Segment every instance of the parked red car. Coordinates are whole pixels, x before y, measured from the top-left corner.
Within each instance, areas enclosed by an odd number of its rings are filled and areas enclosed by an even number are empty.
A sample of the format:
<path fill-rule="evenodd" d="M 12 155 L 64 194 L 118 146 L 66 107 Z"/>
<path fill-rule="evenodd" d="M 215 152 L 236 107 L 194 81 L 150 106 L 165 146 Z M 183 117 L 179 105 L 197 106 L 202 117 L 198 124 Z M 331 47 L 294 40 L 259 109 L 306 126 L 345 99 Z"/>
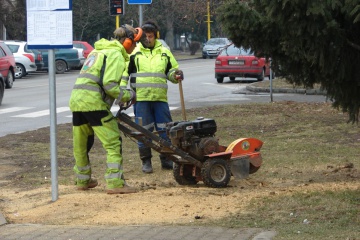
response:
<path fill-rule="evenodd" d="M 85 58 L 87 58 L 88 54 L 94 49 L 88 42 L 82 41 L 73 41 L 73 45 L 75 48 L 79 48 L 83 49 L 83 53 Z"/>
<path fill-rule="evenodd" d="M 12 88 L 13 84 L 15 80 L 15 70 L 16 68 L 15 59 L 11 51 L 6 44 L 2 41 L 0 41 L 0 72 L 2 75 L 5 81 L 5 87 L 8 88 Z"/>
<path fill-rule="evenodd" d="M 217 57 L 215 63 L 215 77 L 218 83 L 222 83 L 224 78 L 225 77 L 229 77 L 230 81 L 234 81 L 236 77 L 244 77 L 255 78 L 259 81 L 263 80 L 265 76 L 270 76 L 270 72 L 269 63 L 265 58 L 259 58 L 255 56 L 251 49 L 239 48 L 232 44 L 222 50 Z"/>

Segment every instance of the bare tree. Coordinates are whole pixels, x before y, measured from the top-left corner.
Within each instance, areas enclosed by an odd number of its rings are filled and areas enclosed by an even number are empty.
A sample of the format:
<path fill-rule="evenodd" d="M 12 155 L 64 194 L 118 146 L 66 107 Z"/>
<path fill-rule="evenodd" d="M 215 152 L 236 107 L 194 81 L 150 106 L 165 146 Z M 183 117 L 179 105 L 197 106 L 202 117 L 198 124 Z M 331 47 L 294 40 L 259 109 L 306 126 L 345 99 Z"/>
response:
<path fill-rule="evenodd" d="M 6 28 L 7 30 L 7 34 L 10 39 L 25 40 L 26 40 L 26 32 L 25 5 L 25 1 L 21 0 L 5 0 L 7 1 L 1 3 L 0 6 L 0 20 Z"/>
<path fill-rule="evenodd" d="M 88 30 L 96 25 L 96 19 L 101 18 L 102 15 L 107 13 L 108 9 L 108 4 L 106 1 L 90 0 L 73 0 L 73 21 L 74 35 L 74 39 L 79 40 L 83 40 L 84 34 Z"/>

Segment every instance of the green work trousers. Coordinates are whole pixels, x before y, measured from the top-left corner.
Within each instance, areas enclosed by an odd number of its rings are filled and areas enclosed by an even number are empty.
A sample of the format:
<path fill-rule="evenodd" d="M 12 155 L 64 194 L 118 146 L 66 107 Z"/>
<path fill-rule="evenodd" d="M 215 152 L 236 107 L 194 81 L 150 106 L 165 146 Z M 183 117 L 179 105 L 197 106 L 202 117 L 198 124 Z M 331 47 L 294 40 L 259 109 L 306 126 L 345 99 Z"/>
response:
<path fill-rule="evenodd" d="M 108 189 L 119 188 L 123 187 L 124 183 L 122 164 L 121 145 L 121 138 L 116 119 L 110 111 L 102 110 L 101 111 L 83 112 L 73 112 L 73 150 L 75 161 L 74 170 L 76 174 L 78 186 L 86 185 L 89 181 L 91 177 L 91 167 L 89 157 L 89 153 L 94 141 L 94 133 L 101 142 L 103 147 L 107 153 L 107 169 L 105 174 L 105 178 Z"/>

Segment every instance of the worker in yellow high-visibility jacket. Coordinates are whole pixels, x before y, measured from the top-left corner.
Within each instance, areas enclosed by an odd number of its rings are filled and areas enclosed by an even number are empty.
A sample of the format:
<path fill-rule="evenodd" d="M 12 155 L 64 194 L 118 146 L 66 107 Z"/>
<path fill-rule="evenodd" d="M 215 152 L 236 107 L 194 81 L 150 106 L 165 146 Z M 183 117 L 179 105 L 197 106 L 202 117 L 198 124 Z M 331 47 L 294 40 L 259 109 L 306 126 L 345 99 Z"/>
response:
<path fill-rule="evenodd" d="M 86 60 L 75 83 L 71 96 L 69 105 L 73 115 L 73 149 L 75 161 L 74 170 L 76 174 L 76 185 L 79 190 L 85 190 L 96 187 L 98 184 L 97 180 L 91 177 L 92 172 L 88 154 L 94 142 L 94 133 L 98 138 L 107 152 L 107 168 L 105 176 L 108 194 L 123 194 L 136 192 L 136 189 L 127 185 L 124 180 L 122 167 L 123 161 L 121 150 L 121 138 L 117 123 L 110 109 L 114 102 L 119 105 L 125 102 L 135 100 L 136 95 L 133 90 L 120 88 L 121 79 L 126 67 L 129 56 L 136 46 L 136 42 L 140 40 L 142 33 L 141 28 L 134 28 L 128 25 L 123 25 L 115 30 L 113 40 L 101 39 L 94 44 L 95 48 L 89 55 Z"/>
<path fill-rule="evenodd" d="M 155 129 L 159 132 L 159 136 L 168 141 L 170 141 L 166 133 L 166 123 L 171 122 L 172 120 L 168 103 L 167 92 L 168 89 L 167 80 L 175 84 L 184 79 L 183 71 L 178 69 L 179 65 L 169 49 L 166 48 L 157 40 L 159 31 L 157 24 L 152 21 L 147 21 L 141 27 L 146 36 L 138 45 L 131 55 L 128 70 L 130 86 L 136 93 L 137 99 L 134 105 L 134 111 L 136 122 L 141 118 L 143 127 L 150 131 Z M 145 173 L 152 173 L 153 171 L 151 159 L 152 155 L 151 148 L 144 145 L 144 143 L 139 141 L 138 145 L 141 161 L 142 159 L 142 171 Z M 160 154 L 161 165 L 162 169 L 173 169 L 173 162 L 164 155 Z M 120 85 L 126 87 L 128 82 L 124 79 Z"/>

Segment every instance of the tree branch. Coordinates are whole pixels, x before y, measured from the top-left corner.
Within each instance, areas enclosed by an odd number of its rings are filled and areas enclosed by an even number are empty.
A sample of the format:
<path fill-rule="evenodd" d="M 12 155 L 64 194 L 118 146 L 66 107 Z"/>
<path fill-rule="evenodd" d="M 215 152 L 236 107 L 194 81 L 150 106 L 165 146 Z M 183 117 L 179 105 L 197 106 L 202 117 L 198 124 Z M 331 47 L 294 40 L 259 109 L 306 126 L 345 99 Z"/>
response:
<path fill-rule="evenodd" d="M 352 47 L 358 50 L 360 50 L 360 46 L 348 40 L 347 39 L 347 43 Z"/>

